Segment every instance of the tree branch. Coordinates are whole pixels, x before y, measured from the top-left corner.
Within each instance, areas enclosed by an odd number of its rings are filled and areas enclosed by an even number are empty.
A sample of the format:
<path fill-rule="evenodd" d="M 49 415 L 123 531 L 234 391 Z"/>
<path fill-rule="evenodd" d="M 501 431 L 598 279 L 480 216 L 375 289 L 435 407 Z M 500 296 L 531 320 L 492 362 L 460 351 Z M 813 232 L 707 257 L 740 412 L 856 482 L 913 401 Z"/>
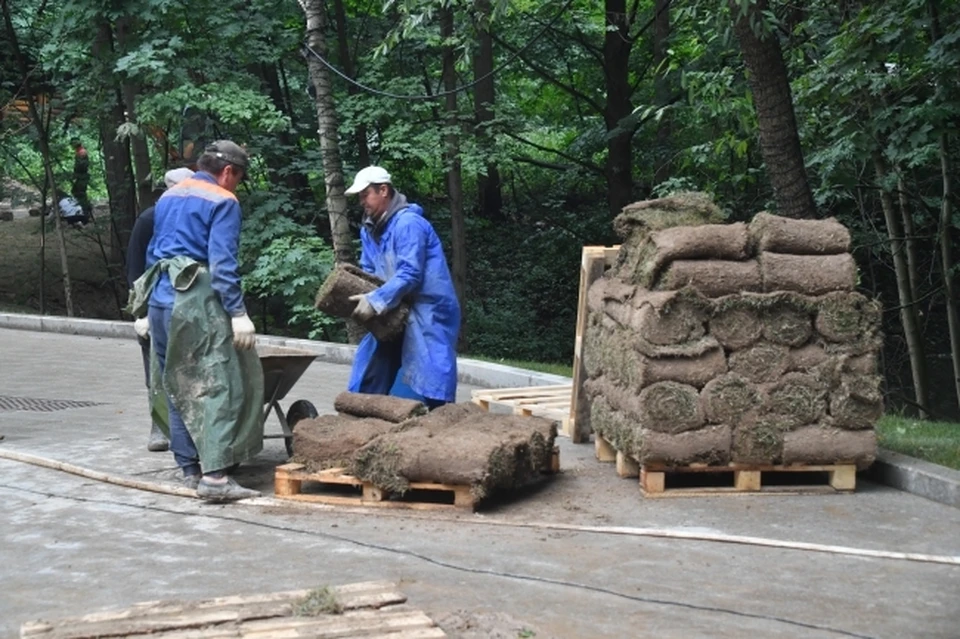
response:
<path fill-rule="evenodd" d="M 503 134 L 517 141 L 542 151 L 554 154 L 596 174 L 602 176 L 605 174 L 603 168 L 574 156 L 567 154 L 562 151 L 541 145 L 521 137 L 508 131 L 503 131 Z M 547 168 L 557 168 L 555 166 Z"/>

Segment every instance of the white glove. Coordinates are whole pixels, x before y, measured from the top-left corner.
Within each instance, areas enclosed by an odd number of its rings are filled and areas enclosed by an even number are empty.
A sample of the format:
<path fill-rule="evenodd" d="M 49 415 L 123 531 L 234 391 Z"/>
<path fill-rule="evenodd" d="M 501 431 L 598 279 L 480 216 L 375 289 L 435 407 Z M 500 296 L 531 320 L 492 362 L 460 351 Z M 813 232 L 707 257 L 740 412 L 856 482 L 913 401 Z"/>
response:
<path fill-rule="evenodd" d="M 366 295 L 359 294 L 347 298 L 351 301 L 357 302 L 357 305 L 352 314 L 353 318 L 362 323 L 368 321 L 378 314 L 369 301 Z"/>
<path fill-rule="evenodd" d="M 235 347 L 239 350 L 247 350 L 252 349 L 255 345 L 255 329 L 254 325 L 247 314 L 230 318 L 233 332 L 233 342 Z"/>
<path fill-rule="evenodd" d="M 145 317 L 136 319 L 134 322 L 134 329 L 137 335 L 141 338 L 145 339 L 149 337 L 150 326 L 149 322 L 149 318 L 145 316 Z"/>

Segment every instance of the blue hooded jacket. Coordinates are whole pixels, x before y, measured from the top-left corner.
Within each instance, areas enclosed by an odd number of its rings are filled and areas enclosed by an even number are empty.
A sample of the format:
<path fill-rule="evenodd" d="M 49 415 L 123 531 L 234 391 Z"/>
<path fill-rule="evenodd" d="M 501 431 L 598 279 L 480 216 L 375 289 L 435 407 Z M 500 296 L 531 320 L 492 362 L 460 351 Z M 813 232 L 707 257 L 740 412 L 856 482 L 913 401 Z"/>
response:
<path fill-rule="evenodd" d="M 411 305 L 402 344 L 403 380 L 412 390 L 426 398 L 450 402 L 455 401 L 457 379 L 456 346 L 460 325 L 460 309 L 442 245 L 434 229 L 423 216 L 423 208 L 416 204 L 407 204 L 388 218 L 378 235 L 361 227 L 361 268 L 380 277 L 386 283 L 368 295 L 368 299 L 378 314 L 395 307 L 405 300 Z M 348 388 L 351 392 L 364 392 L 361 388 L 365 375 L 380 367 L 377 339 L 368 333 L 359 344 L 354 361 Z M 393 383 L 392 379 L 379 381 L 388 391 Z"/>

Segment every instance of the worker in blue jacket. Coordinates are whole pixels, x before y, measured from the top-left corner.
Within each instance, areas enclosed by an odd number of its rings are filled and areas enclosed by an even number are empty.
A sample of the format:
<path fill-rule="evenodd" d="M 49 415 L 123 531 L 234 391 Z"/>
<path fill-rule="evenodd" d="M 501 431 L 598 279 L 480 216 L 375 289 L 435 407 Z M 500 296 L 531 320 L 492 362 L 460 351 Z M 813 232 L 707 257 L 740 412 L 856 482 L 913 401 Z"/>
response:
<path fill-rule="evenodd" d="M 370 166 L 359 171 L 346 194 L 357 194 L 365 213 L 361 229 L 361 268 L 383 279 L 384 284 L 370 293 L 351 297 L 358 304 L 353 316 L 362 322 L 396 307 L 405 300 L 411 307 L 402 339 L 391 342 L 380 342 L 371 334 L 367 334 L 358 345 L 347 390 L 354 392 L 389 394 L 402 367 L 402 380 L 430 409 L 455 400 L 457 379 L 456 347 L 460 326 L 460 307 L 440 240 L 418 204 L 409 203 L 404 195 L 393 188 L 390 174 L 380 166 Z"/>
<path fill-rule="evenodd" d="M 143 298 L 149 295 L 148 327 L 160 367 L 163 386 L 168 398 L 171 451 L 183 474 L 185 486 L 196 488 L 198 497 L 211 501 L 228 501 L 260 495 L 241 486 L 230 476 L 231 469 L 262 450 L 262 370 L 255 352 L 255 328 L 245 309 L 238 260 L 242 215 L 235 191 L 246 175 L 249 162 L 246 150 L 231 141 L 221 140 L 208 146 L 198 160 L 197 172 L 164 193 L 155 206 L 154 233 L 147 252 L 147 272 L 134 284 L 137 310 L 143 306 Z"/>

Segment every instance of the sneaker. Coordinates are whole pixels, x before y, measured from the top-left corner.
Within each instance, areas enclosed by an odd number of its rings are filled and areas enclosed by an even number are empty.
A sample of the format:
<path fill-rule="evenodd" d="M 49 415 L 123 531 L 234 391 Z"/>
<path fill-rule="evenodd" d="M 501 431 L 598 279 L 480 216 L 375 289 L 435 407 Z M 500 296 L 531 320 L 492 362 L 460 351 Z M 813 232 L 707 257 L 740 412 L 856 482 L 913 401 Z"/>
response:
<path fill-rule="evenodd" d="M 200 479 L 197 489 L 197 493 L 198 497 L 207 501 L 216 502 L 224 502 L 256 497 L 260 496 L 261 492 L 240 486 L 232 477 L 227 476 L 225 483 L 216 483 L 210 480 L 206 476 Z"/>
<path fill-rule="evenodd" d="M 169 441 L 155 422 L 152 426 L 147 445 L 147 450 L 151 452 L 163 452 L 169 450 Z"/>
<path fill-rule="evenodd" d="M 182 480 L 183 486 L 189 489 L 196 490 L 202 476 L 198 473 L 197 474 L 185 475 Z"/>

